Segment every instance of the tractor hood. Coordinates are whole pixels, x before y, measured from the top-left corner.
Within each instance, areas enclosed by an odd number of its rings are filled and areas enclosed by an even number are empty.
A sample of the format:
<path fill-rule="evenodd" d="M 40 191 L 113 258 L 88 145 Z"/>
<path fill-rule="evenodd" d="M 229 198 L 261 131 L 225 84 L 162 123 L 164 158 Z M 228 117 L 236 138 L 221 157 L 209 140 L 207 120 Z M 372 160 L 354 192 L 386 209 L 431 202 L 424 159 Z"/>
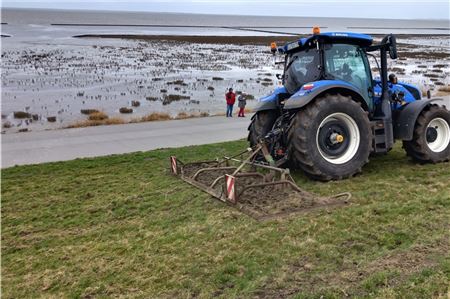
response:
<path fill-rule="evenodd" d="M 412 85 L 403 82 L 399 82 L 395 84 L 388 82 L 389 93 L 391 94 L 398 93 L 396 94 L 403 93 L 403 99 L 405 103 L 409 103 L 417 100 L 421 100 L 421 91 L 416 87 Z M 381 97 L 382 93 L 381 82 L 379 79 L 375 79 L 374 82 L 375 83 L 374 88 L 374 102 L 377 106 L 381 101 Z M 394 105 L 393 109 L 399 108 L 402 105 Z"/>

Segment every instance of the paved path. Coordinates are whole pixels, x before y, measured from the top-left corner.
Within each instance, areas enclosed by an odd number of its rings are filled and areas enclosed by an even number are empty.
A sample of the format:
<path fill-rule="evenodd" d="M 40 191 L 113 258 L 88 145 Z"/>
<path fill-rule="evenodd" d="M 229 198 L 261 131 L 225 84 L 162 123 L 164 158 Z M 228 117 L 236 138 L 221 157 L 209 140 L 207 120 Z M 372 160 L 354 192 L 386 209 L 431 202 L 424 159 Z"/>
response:
<path fill-rule="evenodd" d="M 16 165 L 32 164 L 57 161 L 71 160 L 77 158 L 100 156 L 150 150 L 160 148 L 175 147 L 213 143 L 240 139 L 247 136 L 247 127 L 250 121 L 250 116 L 243 118 L 234 117 L 229 118 L 222 117 L 212 117 L 142 123 L 69 129 L 10 134 L 2 135 L 2 144 L 1 153 L 2 163 L 0 167 L 4 168 Z"/>
<path fill-rule="evenodd" d="M 222 116 L 181 120 L 163 121 L 132 124 L 45 131 L 2 135 L 1 162 L 1 167 L 4 168 L 16 165 L 32 164 L 57 161 L 71 160 L 77 158 L 100 156 L 150 150 L 160 148 L 175 147 L 213 143 L 240 139 L 247 136 L 247 128 L 251 117 L 241 118 L 234 117 L 230 119 Z M 443 104 L 450 108 L 450 97 L 446 96 Z"/>

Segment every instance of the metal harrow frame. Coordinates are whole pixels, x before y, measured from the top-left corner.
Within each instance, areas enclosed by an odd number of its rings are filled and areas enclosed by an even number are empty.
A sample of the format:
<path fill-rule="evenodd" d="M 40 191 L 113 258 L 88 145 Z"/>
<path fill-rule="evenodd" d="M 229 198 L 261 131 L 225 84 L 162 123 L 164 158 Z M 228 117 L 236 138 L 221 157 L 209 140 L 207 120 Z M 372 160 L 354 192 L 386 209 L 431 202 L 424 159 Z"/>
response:
<path fill-rule="evenodd" d="M 281 191 L 288 191 L 294 193 L 302 198 L 317 199 L 318 197 L 299 188 L 291 177 L 289 169 L 285 169 L 273 166 L 274 164 L 269 162 L 272 160 L 267 155 L 267 149 L 264 143 L 261 142 L 254 150 L 250 148 L 245 151 L 230 157 L 224 157 L 220 160 L 199 161 L 190 163 L 184 163 L 174 156 L 170 156 L 171 173 L 186 182 L 206 192 L 216 198 L 222 201 L 235 206 L 239 203 L 242 195 L 252 189 L 272 188 L 274 192 Z M 338 202 L 335 200 L 342 197 L 346 203 L 352 195 L 348 193 L 343 193 L 327 198 L 322 198 L 322 204 L 318 204 L 317 207 L 329 206 L 342 204 L 342 200 Z M 263 217 L 256 217 L 250 213 L 245 213 L 258 219 L 262 218 L 267 219 L 279 216 L 282 214 L 290 214 L 298 211 L 292 210 L 291 212 L 266 215 Z M 268 162 L 255 161 L 258 153 L 261 153 Z M 243 158 L 246 153 L 248 158 Z M 246 212 L 244 207 L 241 211 Z"/>

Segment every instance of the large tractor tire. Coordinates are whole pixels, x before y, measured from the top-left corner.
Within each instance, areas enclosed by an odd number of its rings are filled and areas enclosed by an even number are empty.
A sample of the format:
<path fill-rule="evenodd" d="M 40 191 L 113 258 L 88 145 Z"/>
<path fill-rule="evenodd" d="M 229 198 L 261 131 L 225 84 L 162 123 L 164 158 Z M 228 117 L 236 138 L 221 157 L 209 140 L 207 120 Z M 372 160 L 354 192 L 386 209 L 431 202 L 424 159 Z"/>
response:
<path fill-rule="evenodd" d="M 414 129 L 413 138 L 411 141 L 403 141 L 403 146 L 408 156 L 419 162 L 424 163 L 430 162 L 436 163 L 450 160 L 450 113 L 446 108 L 435 105 L 432 105 L 428 107 L 430 108 L 423 110 L 417 119 Z"/>
<path fill-rule="evenodd" d="M 289 154 L 292 164 L 301 169 L 311 178 L 322 181 L 337 180 L 348 178 L 360 172 L 367 162 L 372 146 L 372 134 L 367 112 L 362 109 L 361 105 L 350 98 L 338 95 L 327 95 L 314 101 L 298 112 L 294 118 L 293 123 L 288 133 Z"/>
<path fill-rule="evenodd" d="M 271 131 L 274 124 L 279 115 L 279 113 L 275 110 L 266 110 L 257 112 L 253 118 L 248 130 L 249 130 L 248 140 L 252 147 L 257 144 L 260 138 L 265 136 L 269 131 Z"/>

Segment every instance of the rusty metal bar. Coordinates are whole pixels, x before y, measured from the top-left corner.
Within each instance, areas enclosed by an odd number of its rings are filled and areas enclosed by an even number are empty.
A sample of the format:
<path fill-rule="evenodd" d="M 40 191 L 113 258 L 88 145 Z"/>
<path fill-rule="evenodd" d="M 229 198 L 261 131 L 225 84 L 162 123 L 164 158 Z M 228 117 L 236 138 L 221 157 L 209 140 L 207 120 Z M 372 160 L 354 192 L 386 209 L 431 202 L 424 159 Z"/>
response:
<path fill-rule="evenodd" d="M 236 169 L 236 167 L 231 166 L 229 167 L 220 167 L 206 168 L 202 168 L 197 171 L 191 178 L 195 180 L 199 174 L 206 171 L 217 170 L 227 170 Z"/>
<path fill-rule="evenodd" d="M 225 156 L 224 158 L 229 160 L 231 161 L 243 163 L 247 164 L 247 165 L 259 167 L 266 169 L 273 170 L 280 172 L 285 172 L 283 173 L 288 174 L 290 173 L 289 169 L 283 169 L 276 167 L 259 163 L 255 162 L 247 162 L 239 160 Z"/>

